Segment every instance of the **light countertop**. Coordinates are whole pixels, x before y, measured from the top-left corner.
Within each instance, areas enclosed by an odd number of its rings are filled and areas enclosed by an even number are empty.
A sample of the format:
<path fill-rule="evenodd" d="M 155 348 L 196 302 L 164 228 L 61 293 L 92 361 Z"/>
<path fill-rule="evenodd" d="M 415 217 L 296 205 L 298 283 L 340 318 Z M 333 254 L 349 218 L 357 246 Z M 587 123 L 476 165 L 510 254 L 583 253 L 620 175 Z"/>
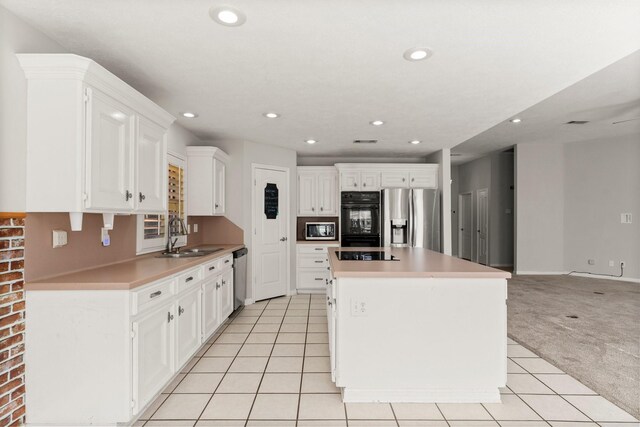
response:
<path fill-rule="evenodd" d="M 340 248 L 329 248 L 329 260 L 333 276 L 338 278 L 343 277 L 363 277 L 444 278 L 512 278 L 510 273 L 422 248 Z M 391 253 L 398 260 L 390 261 L 339 261 L 336 255 L 336 250 L 345 251 L 368 251 L 384 250 Z"/>
<path fill-rule="evenodd" d="M 172 275 L 211 260 L 226 256 L 236 250 L 245 247 L 241 244 L 215 244 L 223 249 L 214 253 L 200 257 L 178 258 L 156 258 L 158 253 L 139 256 L 135 259 L 85 270 L 70 273 L 50 278 L 41 279 L 24 284 L 27 291 L 44 290 L 129 290 Z"/>
<path fill-rule="evenodd" d="M 304 245 L 304 244 L 321 246 L 324 245 L 339 245 L 339 241 L 337 240 L 298 240 L 297 239 L 296 244 L 300 244 Z"/>

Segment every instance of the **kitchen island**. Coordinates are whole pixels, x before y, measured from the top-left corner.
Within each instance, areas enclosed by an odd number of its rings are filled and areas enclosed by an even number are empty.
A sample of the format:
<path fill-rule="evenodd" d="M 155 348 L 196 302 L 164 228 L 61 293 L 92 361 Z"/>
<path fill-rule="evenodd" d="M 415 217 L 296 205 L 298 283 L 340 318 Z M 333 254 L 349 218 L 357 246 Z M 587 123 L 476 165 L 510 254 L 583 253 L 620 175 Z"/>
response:
<path fill-rule="evenodd" d="M 507 320 L 506 316 L 507 280 L 509 273 L 420 248 L 337 248 L 328 253 L 332 278 L 327 283 L 327 308 L 332 379 L 341 388 L 344 402 L 500 402 L 499 388 L 506 385 Z M 340 260 L 340 252 L 383 251 L 389 260 Z"/>

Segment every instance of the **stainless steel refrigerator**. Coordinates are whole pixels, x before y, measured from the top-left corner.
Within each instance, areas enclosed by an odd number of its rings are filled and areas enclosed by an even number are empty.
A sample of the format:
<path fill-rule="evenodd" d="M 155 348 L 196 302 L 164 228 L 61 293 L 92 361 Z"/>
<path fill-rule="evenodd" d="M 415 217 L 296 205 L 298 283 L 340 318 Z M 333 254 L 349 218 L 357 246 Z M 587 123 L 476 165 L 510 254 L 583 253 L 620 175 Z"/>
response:
<path fill-rule="evenodd" d="M 420 247 L 440 251 L 441 236 L 440 231 L 440 194 L 438 189 L 418 189 L 392 188 L 381 190 L 381 204 L 382 246 L 389 247 Z"/>

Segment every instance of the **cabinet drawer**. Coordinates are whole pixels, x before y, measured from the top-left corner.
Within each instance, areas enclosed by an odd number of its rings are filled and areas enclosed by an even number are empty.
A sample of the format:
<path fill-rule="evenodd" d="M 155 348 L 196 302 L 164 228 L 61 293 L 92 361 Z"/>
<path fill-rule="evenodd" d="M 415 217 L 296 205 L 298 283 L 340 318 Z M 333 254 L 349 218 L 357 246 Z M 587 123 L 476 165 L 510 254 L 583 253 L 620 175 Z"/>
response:
<path fill-rule="evenodd" d="M 328 268 L 329 264 L 327 255 L 326 254 L 320 255 L 311 254 L 307 255 L 298 255 L 298 268 Z"/>
<path fill-rule="evenodd" d="M 221 259 L 215 259 L 203 265 L 203 277 L 206 278 L 217 275 L 222 269 L 220 263 L 221 265 Z"/>
<path fill-rule="evenodd" d="M 173 286 L 174 280 L 168 280 L 147 286 L 140 290 L 132 292 L 132 314 L 135 315 L 142 311 L 155 306 L 159 303 L 164 301 L 173 295 Z"/>
<path fill-rule="evenodd" d="M 313 270 L 310 269 L 306 270 L 298 270 L 298 278 L 297 289 L 312 289 L 325 288 L 328 280 L 330 276 L 329 270 L 325 269 L 321 269 Z"/>
<path fill-rule="evenodd" d="M 192 269 L 187 272 L 180 275 L 177 279 L 177 287 L 179 293 L 187 289 L 191 288 L 200 282 L 203 278 L 203 271 L 202 267 L 197 267 L 199 268 Z"/>
<path fill-rule="evenodd" d="M 326 254 L 328 250 L 327 251 L 327 246 L 303 244 L 304 245 L 298 245 L 297 248 L 298 253 L 303 254 L 301 253 L 310 254 Z"/>
<path fill-rule="evenodd" d="M 220 266 L 220 270 L 226 270 L 233 267 L 233 256 L 230 254 L 219 260 Z"/>

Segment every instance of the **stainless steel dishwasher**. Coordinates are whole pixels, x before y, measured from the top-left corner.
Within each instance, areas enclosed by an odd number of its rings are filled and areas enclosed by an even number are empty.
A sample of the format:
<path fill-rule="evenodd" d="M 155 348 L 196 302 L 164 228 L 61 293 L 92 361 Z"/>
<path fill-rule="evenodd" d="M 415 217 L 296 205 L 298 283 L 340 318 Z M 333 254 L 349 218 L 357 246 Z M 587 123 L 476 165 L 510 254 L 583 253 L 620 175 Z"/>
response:
<path fill-rule="evenodd" d="M 248 251 L 246 247 L 233 252 L 233 268 L 234 290 L 234 310 L 238 309 L 238 307 L 243 306 L 246 296 L 247 260 L 247 256 Z"/>

